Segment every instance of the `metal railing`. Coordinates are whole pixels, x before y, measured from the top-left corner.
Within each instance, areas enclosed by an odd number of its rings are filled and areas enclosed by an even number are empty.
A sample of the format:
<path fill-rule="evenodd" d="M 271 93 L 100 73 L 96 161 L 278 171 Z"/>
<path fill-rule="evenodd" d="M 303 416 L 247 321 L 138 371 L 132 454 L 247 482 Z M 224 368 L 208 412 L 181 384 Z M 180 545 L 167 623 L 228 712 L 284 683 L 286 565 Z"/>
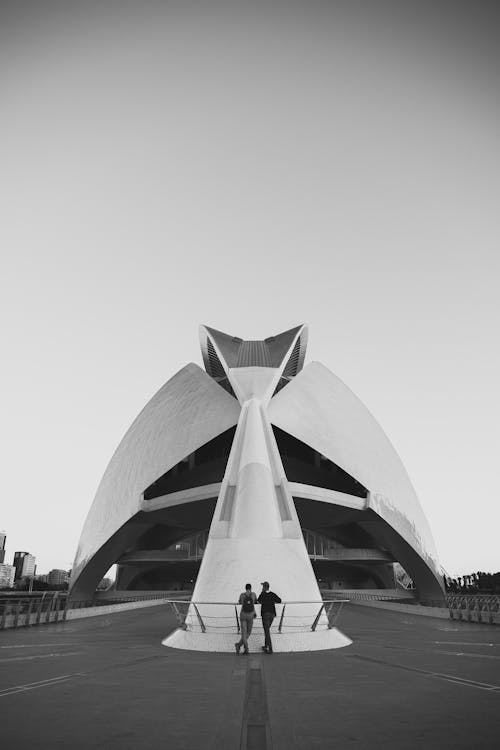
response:
<path fill-rule="evenodd" d="M 66 594 L 61 595 L 57 592 L 48 595 L 44 594 L 37 596 L 23 597 L 19 598 L 7 597 L 0 599 L 0 629 L 11 627 L 18 627 L 32 625 L 37 625 L 50 622 L 55 622 L 65 619 L 66 607 Z"/>
<path fill-rule="evenodd" d="M 418 605 L 431 608 L 448 609 L 450 618 L 455 620 L 473 623 L 479 623 L 495 625 L 500 625 L 500 595 L 476 594 L 472 595 L 460 594 L 447 594 L 445 599 L 433 600 L 419 600 L 411 593 L 401 596 L 397 590 L 386 590 L 367 591 L 359 590 L 346 590 L 345 595 L 349 597 L 349 601 L 384 601 L 401 604 Z M 334 591 L 322 590 L 322 594 L 327 595 L 338 594 Z"/>
<path fill-rule="evenodd" d="M 172 599 L 166 602 L 172 609 L 180 628 L 188 631 L 205 633 L 214 632 L 227 634 L 240 632 L 240 621 L 238 611 L 240 605 L 233 602 L 218 602 L 177 600 Z M 276 606 L 279 619 L 278 633 L 314 632 L 318 629 L 329 629 L 333 628 L 340 615 L 343 606 L 349 599 L 331 599 L 333 600 L 288 601 Z M 255 627 L 260 628 L 260 617 L 256 616 Z"/>
<path fill-rule="evenodd" d="M 461 621 L 500 625 L 500 596 L 496 595 L 447 595 L 447 603 L 451 618 L 457 620 Z"/>
<path fill-rule="evenodd" d="M 161 594 L 154 593 L 139 597 L 107 598 L 88 600 L 75 600 L 68 598 L 66 592 L 44 592 L 40 594 L 18 597 L 8 596 L 0 597 L 0 629 L 31 626 L 57 622 L 66 620 L 68 612 L 87 608 L 92 609 L 114 605 L 156 600 L 166 598 Z"/>

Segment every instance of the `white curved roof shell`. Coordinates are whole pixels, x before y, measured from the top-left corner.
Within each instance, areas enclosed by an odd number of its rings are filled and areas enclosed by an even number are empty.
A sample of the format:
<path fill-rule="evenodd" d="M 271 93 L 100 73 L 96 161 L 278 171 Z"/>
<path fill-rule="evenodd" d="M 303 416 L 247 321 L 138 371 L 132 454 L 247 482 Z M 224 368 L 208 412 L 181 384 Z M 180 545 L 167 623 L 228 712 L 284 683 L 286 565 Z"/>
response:
<path fill-rule="evenodd" d="M 429 526 L 403 464 L 397 453 L 380 426 L 365 406 L 343 382 L 319 362 L 311 362 L 294 379 L 271 400 L 268 409 L 270 422 L 318 451 L 364 485 L 369 491 L 368 505 L 404 538 L 434 571 L 436 575 L 440 576 L 437 554 Z"/>
<path fill-rule="evenodd" d="M 141 412 L 125 435 L 108 465 L 83 528 L 73 568 L 71 590 L 79 595 L 91 592 L 109 565 L 113 564 L 142 531 L 136 524 L 147 524 L 140 511 L 156 509 L 157 504 L 143 505 L 143 492 L 177 464 L 202 446 L 237 424 L 242 412 L 240 402 L 216 382 L 227 375 L 242 403 L 251 396 L 263 378 L 270 383 L 263 405 L 269 422 L 306 444 L 341 468 L 368 490 L 368 499 L 349 497 L 360 510 L 359 525 L 368 523 L 383 547 L 391 548 L 396 559 L 399 552 L 409 563 L 408 571 L 423 590 L 439 596 L 441 579 L 436 550 L 428 524 L 402 462 L 384 432 L 363 404 L 342 381 L 321 364 L 314 362 L 302 369 L 304 326 L 261 342 L 244 342 L 216 332 L 210 353 L 206 341 L 202 346 L 210 375 L 192 363 L 183 368 L 160 389 Z M 223 356 L 226 348 L 231 353 L 235 340 L 244 354 L 255 350 L 261 359 L 265 353 L 269 361 L 263 365 L 247 366 L 246 360 L 230 369 Z M 285 374 L 288 382 L 271 398 L 276 381 Z M 313 500 L 324 500 L 317 488 L 311 487 Z M 272 359 L 277 350 L 282 359 L 280 366 Z M 202 328 L 203 337 L 211 335 L 209 329 Z"/>
<path fill-rule="evenodd" d="M 236 424 L 240 413 L 239 403 L 223 389 L 196 364 L 190 363 L 165 383 L 142 410 L 121 441 L 110 462 L 99 485 L 96 495 L 82 530 L 73 568 L 72 586 L 87 563 L 124 523 L 140 511 L 143 492 L 150 484 L 184 458 L 202 445 Z"/>

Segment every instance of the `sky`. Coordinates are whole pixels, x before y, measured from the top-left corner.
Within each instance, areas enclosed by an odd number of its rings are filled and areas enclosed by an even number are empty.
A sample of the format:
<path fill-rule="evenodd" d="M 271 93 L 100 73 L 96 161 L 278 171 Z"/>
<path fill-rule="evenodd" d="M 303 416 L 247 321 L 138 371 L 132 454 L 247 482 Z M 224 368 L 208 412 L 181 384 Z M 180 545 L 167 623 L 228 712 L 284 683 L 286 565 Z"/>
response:
<path fill-rule="evenodd" d="M 498 465 L 500 356 L 499 352 L 500 6 L 489 1 L 274 2 L 151 2 L 0 0 L 0 260 L 1 368 L 0 372 L 2 481 L 0 529 L 7 531 L 7 563 L 18 549 L 36 555 L 39 573 L 71 566 L 84 520 L 108 461 L 131 422 L 159 387 L 189 361 L 201 364 L 197 328 L 200 322 L 246 339 L 261 339 L 302 323 L 309 325 L 308 361 L 321 361 L 348 385 L 376 417 L 403 460 L 432 529 L 442 566 L 450 574 L 500 570 Z"/>

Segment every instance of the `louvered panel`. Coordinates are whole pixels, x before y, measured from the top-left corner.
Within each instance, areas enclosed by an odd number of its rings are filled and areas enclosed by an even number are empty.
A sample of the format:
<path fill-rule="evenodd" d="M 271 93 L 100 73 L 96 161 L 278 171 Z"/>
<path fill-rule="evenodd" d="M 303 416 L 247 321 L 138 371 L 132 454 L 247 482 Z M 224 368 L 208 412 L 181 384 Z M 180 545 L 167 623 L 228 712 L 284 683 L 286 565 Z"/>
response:
<path fill-rule="evenodd" d="M 237 367 L 248 367 L 253 366 L 268 367 L 272 367 L 271 359 L 266 341 L 254 341 L 243 341 L 241 345 L 238 357 Z"/>
<path fill-rule="evenodd" d="M 288 361 L 283 371 L 283 377 L 287 378 L 296 376 L 298 369 L 299 360 L 300 354 L 300 337 L 296 343 Z"/>
<path fill-rule="evenodd" d="M 207 339 L 207 347 L 210 370 L 210 375 L 215 378 L 225 378 L 226 374 L 222 365 L 218 357 L 214 347 L 210 339 Z"/>

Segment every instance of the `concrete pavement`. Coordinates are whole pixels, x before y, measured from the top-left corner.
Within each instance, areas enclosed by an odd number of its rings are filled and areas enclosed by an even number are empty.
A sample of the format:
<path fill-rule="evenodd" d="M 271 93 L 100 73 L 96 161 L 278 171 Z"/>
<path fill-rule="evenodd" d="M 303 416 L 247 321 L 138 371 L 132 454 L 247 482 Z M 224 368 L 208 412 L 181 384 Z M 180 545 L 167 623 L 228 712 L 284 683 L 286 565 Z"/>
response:
<path fill-rule="evenodd" d="M 161 646 L 161 640 L 177 624 L 164 607 L 100 616 L 85 620 L 1 632 L 0 636 L 0 742 L 10 750 L 58 748 L 113 750 L 171 748 L 177 750 L 239 750 L 317 750 L 325 748 L 472 748 L 497 748 L 500 743 L 500 627 L 460 623 L 349 605 L 345 607 L 338 627 L 355 641 L 352 646 L 327 652 L 263 655 L 210 654 L 173 650 Z"/>

